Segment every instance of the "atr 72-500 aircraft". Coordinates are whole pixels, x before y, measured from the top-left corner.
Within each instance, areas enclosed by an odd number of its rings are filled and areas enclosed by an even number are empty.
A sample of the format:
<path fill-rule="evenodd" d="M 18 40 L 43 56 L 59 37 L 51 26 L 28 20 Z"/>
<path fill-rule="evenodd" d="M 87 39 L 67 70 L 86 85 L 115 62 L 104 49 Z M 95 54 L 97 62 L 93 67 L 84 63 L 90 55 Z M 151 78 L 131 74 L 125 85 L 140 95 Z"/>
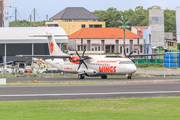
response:
<path fill-rule="evenodd" d="M 70 73 L 73 73 L 78 74 L 78 78 L 80 79 L 84 79 L 84 76 L 101 76 L 102 79 L 106 79 L 107 77 L 107 75 L 126 75 L 127 77 L 127 79 L 131 79 L 132 74 L 135 73 L 137 68 L 136 67 L 134 63 L 129 57 L 142 56 L 148 56 L 163 55 L 165 54 L 160 54 L 136 55 L 132 55 L 133 52 L 132 52 L 127 56 L 126 57 L 126 53 L 125 56 L 117 55 L 119 56 L 113 55 L 109 56 L 105 55 L 84 55 L 85 53 L 85 49 L 83 52 L 82 56 L 79 55 L 77 51 L 76 52 L 77 55 L 69 55 L 62 52 L 56 43 L 55 38 L 54 40 L 54 35 L 48 32 L 47 31 L 47 35 L 43 36 L 34 35 L 34 37 L 46 37 L 48 38 L 48 42 L 50 55 L 16 55 L 19 57 L 32 57 L 41 58 L 45 60 L 45 62 L 46 62 L 62 71 Z M 124 52 L 125 53 L 125 49 Z"/>

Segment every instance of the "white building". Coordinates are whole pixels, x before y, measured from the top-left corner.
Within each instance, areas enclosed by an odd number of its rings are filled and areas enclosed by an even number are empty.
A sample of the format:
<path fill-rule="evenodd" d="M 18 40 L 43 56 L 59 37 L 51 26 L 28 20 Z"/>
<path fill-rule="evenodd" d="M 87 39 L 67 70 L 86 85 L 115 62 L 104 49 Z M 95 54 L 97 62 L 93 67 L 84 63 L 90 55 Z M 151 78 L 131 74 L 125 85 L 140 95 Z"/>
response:
<path fill-rule="evenodd" d="M 73 51 L 73 50 L 77 49 L 78 51 L 82 51 L 85 47 L 87 51 L 86 53 L 107 53 L 112 52 L 110 53 L 116 52 L 123 53 L 123 29 L 117 28 L 83 28 L 69 36 L 69 40 L 70 38 L 71 42 L 69 42 L 69 50 Z M 139 46 L 139 49 L 135 51 L 137 52 L 134 54 L 143 54 L 144 52 L 144 39 L 137 35 L 126 29 L 125 33 L 126 33 L 125 37 L 126 53 L 128 54 L 132 51 L 134 51 L 135 47 Z"/>
<path fill-rule="evenodd" d="M 46 32 L 49 31 L 53 34 L 56 35 L 66 35 L 65 31 L 60 27 L 10 27 L 12 28 L 6 27 L 8 28 L 0 28 L 0 62 L 13 61 L 18 61 L 16 60 L 22 61 L 31 62 L 32 59 L 30 58 L 19 58 L 14 56 L 17 55 L 24 54 L 29 55 L 49 55 L 48 42 L 46 37 L 31 37 L 28 35 L 46 35 Z M 68 42 L 68 38 L 66 37 L 55 37 L 56 42 L 57 42 L 61 49 L 62 48 L 64 43 L 67 44 Z"/>

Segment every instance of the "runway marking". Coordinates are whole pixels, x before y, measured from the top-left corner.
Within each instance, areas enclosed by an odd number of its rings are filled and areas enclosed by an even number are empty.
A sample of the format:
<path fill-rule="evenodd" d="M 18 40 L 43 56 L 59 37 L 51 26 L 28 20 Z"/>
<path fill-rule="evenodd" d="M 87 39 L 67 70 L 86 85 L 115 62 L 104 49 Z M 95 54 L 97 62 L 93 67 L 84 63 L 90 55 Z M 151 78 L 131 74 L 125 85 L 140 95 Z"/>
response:
<path fill-rule="evenodd" d="M 74 93 L 60 94 L 21 94 L 17 95 L 19 94 L 15 95 L 0 95 L 0 97 L 28 97 L 43 96 L 69 96 L 84 95 L 111 95 L 126 94 L 146 94 L 161 93 L 180 93 L 180 91 L 150 91 L 148 92 L 117 92 L 103 93 Z"/>

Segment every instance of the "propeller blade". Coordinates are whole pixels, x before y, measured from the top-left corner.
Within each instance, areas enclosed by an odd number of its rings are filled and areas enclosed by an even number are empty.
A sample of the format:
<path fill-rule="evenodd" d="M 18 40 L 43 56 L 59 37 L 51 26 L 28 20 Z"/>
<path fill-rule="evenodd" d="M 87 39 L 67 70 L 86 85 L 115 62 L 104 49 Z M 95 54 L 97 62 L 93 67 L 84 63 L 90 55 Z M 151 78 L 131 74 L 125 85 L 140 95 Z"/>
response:
<path fill-rule="evenodd" d="M 135 61 L 131 59 L 131 62 L 132 60 L 134 64 L 135 62 Z"/>
<path fill-rule="evenodd" d="M 131 55 L 131 53 L 132 55 L 134 51 L 133 51 L 129 54 L 128 59 Z"/>
<path fill-rule="evenodd" d="M 83 57 L 84 55 L 84 54 L 86 50 L 85 48 L 82 55 Z"/>
<path fill-rule="evenodd" d="M 88 68 L 85 62 L 83 60 L 83 63 L 87 69 L 88 71 Z"/>
<path fill-rule="evenodd" d="M 82 61 L 80 61 L 79 64 L 77 71 L 78 71 L 82 63 Z"/>
<path fill-rule="evenodd" d="M 79 58 L 78 60 L 74 60 L 73 62 L 81 61 L 80 60 Z"/>
<path fill-rule="evenodd" d="M 79 58 L 81 58 L 77 51 L 76 49 L 76 54 L 77 54 Z"/>

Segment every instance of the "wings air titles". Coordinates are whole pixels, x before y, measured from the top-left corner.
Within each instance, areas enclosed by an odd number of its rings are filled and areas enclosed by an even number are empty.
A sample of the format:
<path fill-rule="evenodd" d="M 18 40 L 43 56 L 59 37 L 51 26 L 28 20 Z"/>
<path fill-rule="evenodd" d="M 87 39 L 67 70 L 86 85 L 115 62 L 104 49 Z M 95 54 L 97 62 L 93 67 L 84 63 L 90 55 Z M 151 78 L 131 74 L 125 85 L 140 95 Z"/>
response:
<path fill-rule="evenodd" d="M 111 66 L 112 63 L 115 63 L 113 64 L 120 62 L 120 60 L 98 60 L 97 63 L 102 63 L 100 64 L 98 65 L 102 65 L 101 64 L 103 65 L 101 66 L 99 66 L 99 72 L 113 73 L 116 73 L 116 66 L 114 65 L 115 66 Z M 109 64 L 109 66 L 105 65 L 108 64 Z M 104 64 L 103 64 L 103 63 L 104 63 Z"/>

